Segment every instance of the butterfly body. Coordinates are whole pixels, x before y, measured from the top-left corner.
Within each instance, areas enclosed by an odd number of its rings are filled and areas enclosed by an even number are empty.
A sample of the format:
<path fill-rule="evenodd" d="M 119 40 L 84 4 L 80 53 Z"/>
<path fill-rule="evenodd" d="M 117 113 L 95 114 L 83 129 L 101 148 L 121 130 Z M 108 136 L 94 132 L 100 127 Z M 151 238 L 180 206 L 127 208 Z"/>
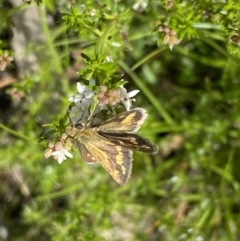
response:
<path fill-rule="evenodd" d="M 78 127 L 76 126 L 69 126 L 66 131 L 68 135 L 72 137 L 78 141 L 78 146 L 82 160 L 88 163 L 93 163 L 98 162 L 108 171 L 115 181 L 121 185 L 127 182 L 131 174 L 132 168 L 133 155 L 132 150 L 135 150 L 151 154 L 156 154 L 158 151 L 158 147 L 150 142 L 150 141 L 134 133 L 138 130 L 145 120 L 147 116 L 147 111 L 139 107 L 125 112 L 124 112 L 97 125 L 94 125 L 90 123 L 85 126 Z"/>

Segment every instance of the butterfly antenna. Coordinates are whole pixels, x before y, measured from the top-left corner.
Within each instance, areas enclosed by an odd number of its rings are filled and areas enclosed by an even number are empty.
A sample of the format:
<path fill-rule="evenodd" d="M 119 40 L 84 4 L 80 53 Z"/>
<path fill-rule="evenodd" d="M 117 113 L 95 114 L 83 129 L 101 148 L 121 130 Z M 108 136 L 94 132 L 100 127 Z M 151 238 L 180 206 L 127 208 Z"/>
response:
<path fill-rule="evenodd" d="M 93 116 L 93 114 L 96 108 L 97 104 L 98 103 L 95 103 L 92 110 L 89 115 L 88 120 L 87 118 L 87 122 L 88 124 Z"/>
<path fill-rule="evenodd" d="M 72 110 L 72 107 L 75 105 L 71 105 L 68 107 L 67 114 L 67 115 L 71 124 L 73 125 L 73 122 L 70 116 L 70 114 Z M 84 112 L 83 112 L 81 117 L 76 121 L 76 123 L 80 122 L 80 121 L 82 118 L 84 114 Z"/>
<path fill-rule="evenodd" d="M 72 108 L 71 104 L 68 108 L 67 113 L 67 115 L 71 124 L 73 123 L 71 117 L 70 118 L 70 113 L 72 109 Z"/>

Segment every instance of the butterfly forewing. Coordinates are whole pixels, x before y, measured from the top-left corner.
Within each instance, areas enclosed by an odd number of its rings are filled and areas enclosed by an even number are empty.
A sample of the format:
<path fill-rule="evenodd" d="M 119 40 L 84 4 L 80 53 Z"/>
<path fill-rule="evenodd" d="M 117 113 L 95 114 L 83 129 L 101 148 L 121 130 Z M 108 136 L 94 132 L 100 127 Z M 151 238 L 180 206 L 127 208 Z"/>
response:
<path fill-rule="evenodd" d="M 147 117 L 147 113 L 145 109 L 141 108 L 137 108 L 121 113 L 114 117 L 107 120 L 99 125 L 98 126 L 99 130 L 103 132 L 105 131 L 109 132 L 113 131 L 114 132 L 128 132 L 128 133 L 137 131 L 143 123 Z"/>

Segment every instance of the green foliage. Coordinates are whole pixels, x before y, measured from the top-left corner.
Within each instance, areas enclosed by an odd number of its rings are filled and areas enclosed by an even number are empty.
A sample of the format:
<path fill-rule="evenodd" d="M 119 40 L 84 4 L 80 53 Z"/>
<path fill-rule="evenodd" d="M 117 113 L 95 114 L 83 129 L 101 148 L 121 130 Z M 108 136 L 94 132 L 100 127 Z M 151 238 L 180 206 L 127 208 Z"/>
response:
<path fill-rule="evenodd" d="M 89 80 L 93 78 L 96 82 L 97 86 L 105 85 L 106 87 L 109 84 L 114 87 L 117 87 L 125 83 L 120 79 L 120 75 L 117 73 L 118 67 L 117 65 L 111 62 L 107 62 L 103 57 L 104 56 L 93 58 L 95 57 L 90 57 L 83 53 L 81 55 L 83 59 L 84 59 L 86 64 L 86 68 L 83 69 L 78 72 L 80 79 L 84 80 L 85 79 Z"/>
<path fill-rule="evenodd" d="M 45 38 L 45 43 L 31 43 L 25 53 L 41 53 L 38 63 L 38 71 L 34 73 L 19 73 L 19 80 L 9 87 L 0 91 L 1 102 L 0 107 L 1 128 L 0 137 L 1 158 L 0 163 L 0 228 L 5 227 L 8 231 L 8 240 L 24 241 L 29 240 L 112 240 L 183 240 L 234 241 L 239 239 L 240 215 L 239 203 L 240 199 L 240 107 L 239 103 L 240 75 L 239 1 L 182 1 L 178 0 L 146 1 L 106 1 L 75 1 L 75 4 L 64 1 L 57 3 L 50 1 L 39 3 L 38 8 Z M 160 153 L 154 157 L 138 153 L 134 154 L 133 173 L 128 183 L 122 187 L 118 186 L 100 165 L 87 165 L 81 161 L 76 148 L 75 157 L 65 161 L 60 165 L 53 159 L 45 159 L 43 155 L 45 142 L 38 143 L 39 138 L 62 132 L 67 121 L 66 111 L 69 105 L 68 98 L 77 91 L 74 79 L 88 84 L 91 78 L 95 79 L 98 86 L 105 85 L 114 89 L 127 82 L 128 89 L 141 89 L 133 107 L 142 107 L 148 110 L 149 116 L 138 133 L 160 145 Z M 11 27 L 11 16 L 29 6 L 10 8 L 6 3 L 0 3 L 4 13 L 0 18 L 1 52 L 11 47 L 4 34 Z M 62 19 L 50 27 L 47 23 L 47 12 L 53 12 L 59 10 Z M 47 123 L 51 123 L 52 132 L 48 133 L 42 126 Z M 18 94 L 23 93 L 24 97 L 14 100 L 13 87 Z M 71 59 L 71 55 L 80 52 L 79 56 Z M 74 70 L 74 78 L 70 73 Z M 11 73 L 12 68 L 6 68 Z"/>

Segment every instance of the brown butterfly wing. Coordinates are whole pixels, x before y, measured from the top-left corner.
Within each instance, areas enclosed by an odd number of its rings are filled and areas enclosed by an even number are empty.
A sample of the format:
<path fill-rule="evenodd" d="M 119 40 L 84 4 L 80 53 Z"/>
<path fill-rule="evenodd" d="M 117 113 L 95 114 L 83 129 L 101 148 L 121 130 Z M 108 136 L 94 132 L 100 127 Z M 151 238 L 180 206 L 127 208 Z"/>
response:
<path fill-rule="evenodd" d="M 116 132 L 118 133 L 110 132 L 105 132 L 99 131 L 99 135 L 100 135 L 109 140 L 117 145 L 118 145 L 131 149 L 139 151 L 146 153 L 152 154 L 156 154 L 158 151 L 158 146 L 152 143 L 148 140 L 136 134 L 130 133 L 126 133 Z"/>
<path fill-rule="evenodd" d="M 112 132 L 110 131 L 119 132 L 136 132 L 140 127 L 143 123 L 147 117 L 147 112 L 145 109 L 141 108 L 137 108 L 121 113 L 114 117 L 107 120 L 99 125 L 98 124 L 98 129 L 103 132 Z"/>
<path fill-rule="evenodd" d="M 132 151 L 124 147 L 115 145 L 114 143 L 111 143 L 104 140 L 100 140 L 97 142 L 93 143 L 89 143 L 86 147 L 86 148 L 88 152 L 96 161 L 100 163 L 113 178 L 118 184 L 122 185 L 127 182 L 131 174 L 132 170 L 132 166 L 133 156 Z"/>
<path fill-rule="evenodd" d="M 83 128 L 76 136 L 76 138 L 79 142 L 79 149 L 83 160 L 90 163 L 97 162 L 99 163 L 108 171 L 115 181 L 122 185 L 128 180 L 131 174 L 133 157 L 132 156 L 132 151 L 124 147 L 115 144 L 108 140 L 103 137 L 101 137 L 95 129 L 87 128 Z"/>
<path fill-rule="evenodd" d="M 80 142 L 78 142 L 78 147 L 80 154 L 81 158 L 83 161 L 89 163 L 87 164 L 92 164 L 97 162 L 95 158 L 92 155 L 87 149 L 84 144 L 83 144 Z"/>

